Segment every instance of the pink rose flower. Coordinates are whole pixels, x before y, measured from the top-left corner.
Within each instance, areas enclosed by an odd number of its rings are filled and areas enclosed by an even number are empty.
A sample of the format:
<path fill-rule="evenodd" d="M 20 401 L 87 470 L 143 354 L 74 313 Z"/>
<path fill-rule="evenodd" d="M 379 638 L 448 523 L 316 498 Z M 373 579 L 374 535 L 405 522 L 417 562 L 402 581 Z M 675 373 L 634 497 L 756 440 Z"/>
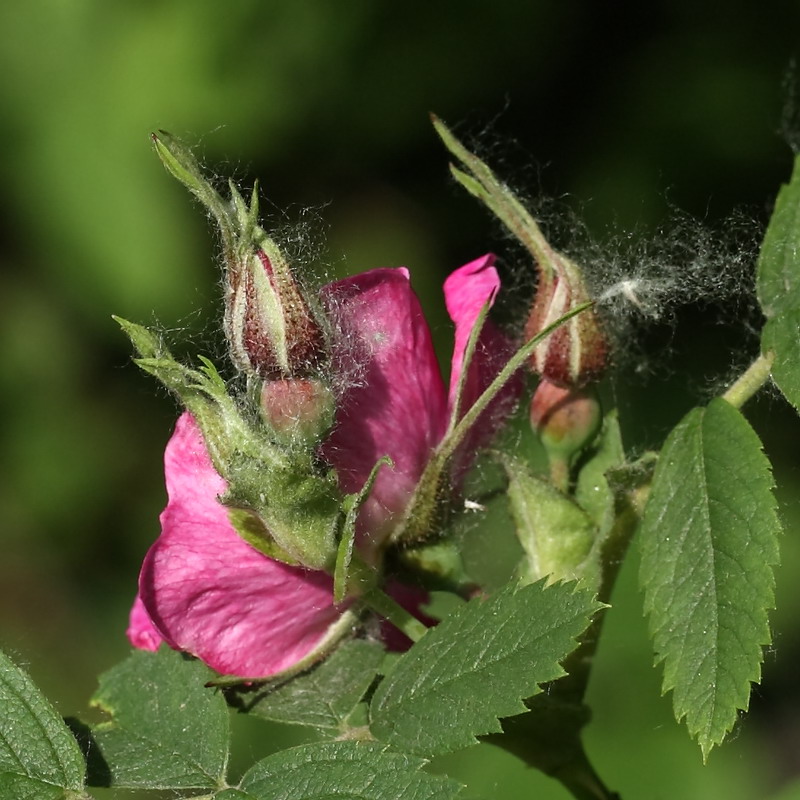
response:
<path fill-rule="evenodd" d="M 214 469 L 194 418 L 184 412 L 166 449 L 164 465 L 169 502 L 161 516 L 162 533 L 146 556 L 139 579 L 139 594 L 131 612 L 128 638 L 134 646 L 154 651 L 162 640 L 174 648 L 194 654 L 220 673 L 249 677 L 267 677 L 292 667 L 321 647 L 341 620 L 341 610 L 334 605 L 332 578 L 323 572 L 285 565 L 255 550 L 236 533 L 217 498 L 227 490 L 226 482 Z M 469 335 L 483 306 L 495 296 L 500 282 L 489 254 L 451 273 L 444 286 L 448 311 L 456 327 L 449 392 L 445 387 L 434 353 L 430 332 L 405 269 L 377 269 L 330 284 L 322 292 L 339 334 L 332 358 L 343 385 L 334 428 L 322 447 L 323 454 L 337 470 L 343 492 L 358 492 L 379 459 L 390 455 L 394 468 L 383 467 L 358 518 L 358 545 L 365 554 L 383 543 L 400 522 L 428 460 L 448 428 Z M 468 409 L 499 371 L 510 354 L 507 340 L 487 321 L 466 378 L 460 413 Z M 485 412 L 452 468 L 455 483 L 467 468 L 473 451 L 492 434 L 515 389 L 511 388 Z"/>

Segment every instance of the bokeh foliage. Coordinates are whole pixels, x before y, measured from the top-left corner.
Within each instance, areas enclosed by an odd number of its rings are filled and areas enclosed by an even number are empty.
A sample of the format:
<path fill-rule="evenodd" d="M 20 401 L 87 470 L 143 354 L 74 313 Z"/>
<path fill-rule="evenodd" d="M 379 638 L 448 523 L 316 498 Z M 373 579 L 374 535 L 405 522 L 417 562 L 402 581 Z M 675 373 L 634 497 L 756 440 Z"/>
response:
<path fill-rule="evenodd" d="M 687 0 L 618 4 L 449 0 L 432 3 L 310 0 L 32 0 L 0 4 L 0 337 L 4 367 L 0 372 L 0 638 L 66 714 L 81 708 L 94 690 L 97 675 L 128 652 L 123 632 L 140 558 L 155 535 L 163 494 L 160 459 L 175 413 L 174 403 L 129 364 L 129 350 L 109 314 L 161 325 L 189 339 L 195 350 L 221 358 L 215 244 L 200 211 L 165 173 L 149 148 L 148 132 L 161 126 L 197 144 L 206 162 L 220 173 L 260 179 L 271 219 L 323 276 L 406 263 L 445 347 L 449 336 L 438 287 L 447 271 L 492 248 L 500 252 L 508 282 L 531 282 L 489 218 L 447 179 L 447 157 L 428 125 L 430 109 L 471 135 L 503 175 L 532 198 L 550 195 L 579 210 L 594 238 L 614 240 L 608 226 L 651 232 L 675 206 L 714 223 L 737 206 L 760 225 L 780 184 L 787 179 L 798 130 L 784 78 L 796 49 L 800 8 L 773 0 L 725 10 Z M 636 564 L 626 564 L 591 690 L 597 721 L 587 730 L 588 745 L 607 781 L 626 796 L 766 797 L 800 770 L 800 708 L 793 665 L 800 643 L 795 611 L 798 578 L 796 425 L 779 400 L 766 398 L 749 411 L 775 462 L 787 529 L 774 623 L 777 656 L 768 655 L 764 681 L 742 735 L 713 756 L 707 769 L 660 699 L 633 578 Z M 627 444 L 638 449 L 657 444 L 708 384 L 758 350 L 756 336 L 733 335 L 714 307 L 695 307 L 643 335 L 653 369 L 647 382 L 624 360 L 615 391 L 627 417 Z M 486 747 L 446 759 L 478 794 L 514 797 L 530 780 L 541 798 L 565 797 L 557 785 L 526 773 L 511 757 Z M 263 727 L 257 720 L 241 723 L 256 750 Z M 571 226 L 545 220 L 568 247 Z"/>

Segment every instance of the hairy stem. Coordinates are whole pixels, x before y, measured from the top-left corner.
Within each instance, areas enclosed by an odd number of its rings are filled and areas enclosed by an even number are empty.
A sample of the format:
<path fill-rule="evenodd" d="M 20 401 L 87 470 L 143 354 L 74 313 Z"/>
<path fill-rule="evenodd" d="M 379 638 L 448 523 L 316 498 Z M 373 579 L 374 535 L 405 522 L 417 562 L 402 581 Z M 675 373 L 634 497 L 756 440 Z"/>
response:
<path fill-rule="evenodd" d="M 773 351 L 759 356 L 747 369 L 726 391 L 722 396 L 725 400 L 738 409 L 762 388 L 769 380 L 774 358 Z"/>

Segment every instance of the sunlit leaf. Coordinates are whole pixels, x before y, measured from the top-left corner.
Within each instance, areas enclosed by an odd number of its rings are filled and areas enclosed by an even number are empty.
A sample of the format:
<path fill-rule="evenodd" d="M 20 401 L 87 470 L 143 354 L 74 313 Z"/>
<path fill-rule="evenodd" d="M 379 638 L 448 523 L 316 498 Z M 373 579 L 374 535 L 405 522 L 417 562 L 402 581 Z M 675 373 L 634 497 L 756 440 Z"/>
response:
<path fill-rule="evenodd" d="M 123 662 L 102 675 L 92 703 L 110 715 L 111 719 L 92 728 L 93 741 L 107 768 L 108 780 L 101 783 L 122 788 L 147 788 L 178 789 L 197 788 L 214 789 L 223 786 L 228 757 L 229 739 L 229 713 L 222 694 L 203 685 L 215 674 L 199 661 L 191 660 L 163 646 L 157 653 L 135 651 Z"/>
<path fill-rule="evenodd" d="M 0 800 L 66 800 L 83 798 L 85 762 L 74 737 L 61 718 L 27 675 L 0 651 Z"/>
<path fill-rule="evenodd" d="M 770 466 L 762 452 L 760 441 L 742 415 L 723 399 L 716 399 L 705 409 L 693 409 L 669 435 L 658 462 L 641 529 L 642 564 L 641 578 L 657 662 L 664 662 L 663 691 L 672 690 L 675 717 L 685 719 L 690 734 L 697 739 L 705 756 L 733 727 L 739 710 L 747 709 L 751 684 L 759 680 L 763 646 L 770 642 L 767 614 L 774 601 L 773 565 L 777 562 L 779 529 Z"/>

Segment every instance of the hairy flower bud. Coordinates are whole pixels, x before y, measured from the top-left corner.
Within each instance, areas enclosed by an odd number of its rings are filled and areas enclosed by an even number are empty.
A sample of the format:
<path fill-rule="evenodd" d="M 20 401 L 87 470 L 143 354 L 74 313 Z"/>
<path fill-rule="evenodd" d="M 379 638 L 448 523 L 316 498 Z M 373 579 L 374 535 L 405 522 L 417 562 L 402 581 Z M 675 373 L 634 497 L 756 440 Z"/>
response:
<path fill-rule="evenodd" d="M 531 368 L 549 382 L 568 387 L 584 385 L 599 378 L 607 365 L 608 343 L 594 308 L 588 308 L 570 319 L 546 338 L 535 350 L 531 358 Z M 532 338 L 568 312 L 590 300 L 579 268 L 561 254 L 551 251 L 547 270 L 540 264 L 540 283 L 526 325 L 526 338 Z"/>
<path fill-rule="evenodd" d="M 240 258 L 235 255 L 229 262 L 226 275 L 226 301 L 224 325 L 234 363 L 242 371 L 269 380 L 296 377 L 305 377 L 312 373 L 324 354 L 324 334 L 293 276 L 285 259 L 276 247 L 272 246 L 270 254 L 259 248 L 246 253 Z"/>
<path fill-rule="evenodd" d="M 219 227 L 225 264 L 225 304 L 224 327 L 234 365 L 245 374 L 266 379 L 280 379 L 312 376 L 326 356 L 325 339 L 322 324 L 295 278 L 288 262 L 277 245 L 260 226 L 258 219 L 258 194 L 255 186 L 248 204 L 233 184 L 229 183 L 229 198 L 222 197 L 206 178 L 189 149 L 168 133 L 162 131 L 152 135 L 154 146 L 165 167 L 197 197 L 214 217 Z"/>

